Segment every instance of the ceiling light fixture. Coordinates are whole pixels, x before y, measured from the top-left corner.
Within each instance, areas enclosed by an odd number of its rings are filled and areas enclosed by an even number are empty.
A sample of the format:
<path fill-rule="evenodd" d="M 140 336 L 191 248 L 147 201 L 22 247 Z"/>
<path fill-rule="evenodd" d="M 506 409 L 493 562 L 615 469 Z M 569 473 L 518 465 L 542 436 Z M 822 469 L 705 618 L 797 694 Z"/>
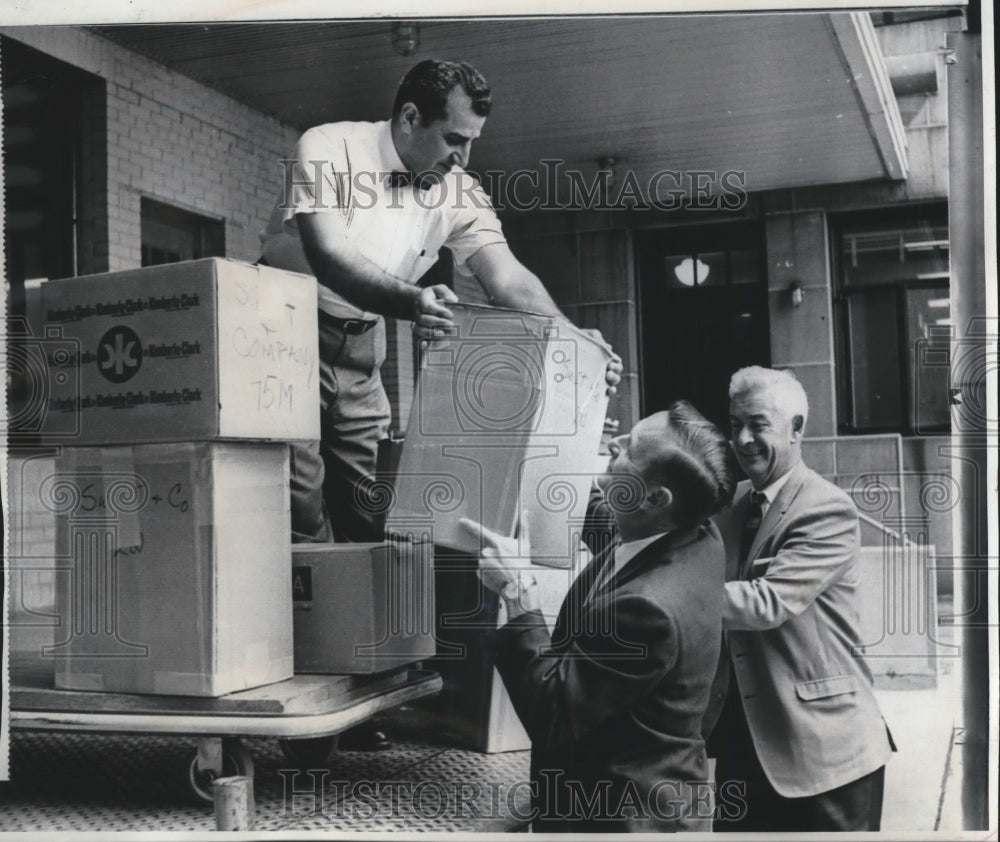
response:
<path fill-rule="evenodd" d="M 392 23 L 391 36 L 392 47 L 400 56 L 409 57 L 415 54 L 418 50 L 420 45 L 419 36 L 419 25 L 415 22 L 396 21 Z"/>
<path fill-rule="evenodd" d="M 792 307 L 797 308 L 802 305 L 804 298 L 804 288 L 802 282 L 797 279 L 792 281 L 788 288 Z"/>
<path fill-rule="evenodd" d="M 618 161 L 618 157 L 606 155 L 598 158 L 598 172 L 607 174 L 605 178 L 607 186 L 610 187 L 615 184 L 616 178 L 615 166 Z"/>

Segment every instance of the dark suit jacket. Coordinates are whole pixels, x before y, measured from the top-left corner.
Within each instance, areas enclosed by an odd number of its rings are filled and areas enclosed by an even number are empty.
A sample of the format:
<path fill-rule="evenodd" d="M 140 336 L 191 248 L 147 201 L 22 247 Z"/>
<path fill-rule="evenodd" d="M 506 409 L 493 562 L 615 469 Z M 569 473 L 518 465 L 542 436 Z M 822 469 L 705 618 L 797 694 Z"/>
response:
<path fill-rule="evenodd" d="M 723 620 L 728 650 L 739 688 L 746 717 L 760 763 L 774 789 L 784 797 L 804 797 L 826 792 L 856 780 L 884 765 L 890 756 L 890 739 L 872 691 L 872 676 L 863 658 L 854 654 L 861 643 L 857 602 L 859 529 L 856 509 L 847 494 L 799 462 L 763 518 L 742 573 L 738 577 L 738 558 L 743 524 L 749 504 L 749 482 L 741 483 L 733 506 L 715 517 L 726 544 L 727 566 Z M 724 655 L 716 679 L 706 729 L 717 719 L 729 680 L 729 663 Z M 713 742 L 713 754 L 726 748 Z"/>
<path fill-rule="evenodd" d="M 647 546 L 619 572 L 593 587 L 604 565 L 613 563 L 611 551 L 601 554 L 576 578 L 563 603 L 551 638 L 541 613 L 527 612 L 501 628 L 496 635 L 496 663 L 514 705 L 532 741 L 532 775 L 537 784 L 537 829 L 585 832 L 710 830 L 712 802 L 705 783 L 709 778 L 701 725 L 719 655 L 724 569 L 723 547 L 717 528 L 708 522 L 696 529 L 669 534 Z M 629 815 L 628 804 L 641 810 L 638 817 Z M 589 801 L 599 814 L 587 818 Z"/>

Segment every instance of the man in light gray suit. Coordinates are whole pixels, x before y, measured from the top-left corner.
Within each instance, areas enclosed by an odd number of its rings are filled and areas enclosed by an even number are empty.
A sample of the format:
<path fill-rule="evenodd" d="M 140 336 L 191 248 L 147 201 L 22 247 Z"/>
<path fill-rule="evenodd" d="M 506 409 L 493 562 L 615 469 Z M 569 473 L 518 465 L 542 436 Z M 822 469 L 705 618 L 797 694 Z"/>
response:
<path fill-rule="evenodd" d="M 731 440 L 737 459 L 750 480 L 739 486 L 733 506 L 716 517 L 728 553 L 723 618 L 725 646 L 713 696 L 716 707 L 705 716 L 706 732 L 718 718 L 709 742 L 709 754 L 717 758 L 716 784 L 732 798 L 734 787 L 742 791 L 747 810 L 716 816 L 716 831 L 863 831 L 880 829 L 885 765 L 894 747 L 872 691 L 871 672 L 856 649 L 860 644 L 857 590 L 859 527 L 855 505 L 843 491 L 808 468 L 801 460 L 801 445 L 808 413 L 808 400 L 800 382 L 786 372 L 751 366 L 734 373 L 730 385 Z"/>

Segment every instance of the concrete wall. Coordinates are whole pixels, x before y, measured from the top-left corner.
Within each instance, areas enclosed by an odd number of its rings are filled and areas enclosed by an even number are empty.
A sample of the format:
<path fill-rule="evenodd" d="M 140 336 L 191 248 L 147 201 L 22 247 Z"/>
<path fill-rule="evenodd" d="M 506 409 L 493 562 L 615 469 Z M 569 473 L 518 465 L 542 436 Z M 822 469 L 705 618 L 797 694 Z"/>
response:
<path fill-rule="evenodd" d="M 771 362 L 774 367 L 790 369 L 802 383 L 809 397 L 810 409 L 806 431 L 808 436 L 830 436 L 836 432 L 836 385 L 832 319 L 833 305 L 826 218 L 822 210 L 798 213 L 779 213 L 766 215 L 766 240 Z M 794 280 L 802 285 L 803 301 L 800 307 L 792 307 L 789 288 Z"/>
<path fill-rule="evenodd" d="M 945 57 L 946 31 L 960 27 L 960 18 L 952 18 L 945 20 L 925 20 L 876 28 L 883 55 L 891 62 L 897 57 L 913 57 L 923 54 L 932 59 L 936 78 L 933 90 L 897 94 L 897 104 L 906 129 L 907 153 L 910 164 L 910 174 L 907 180 L 907 192 L 912 198 L 943 196 L 948 194 L 947 87 L 946 79 L 947 67 Z"/>
<path fill-rule="evenodd" d="M 637 291 L 635 280 L 631 232 L 623 225 L 622 214 L 581 212 L 553 212 L 504 219 L 505 231 L 514 254 L 540 278 L 563 312 L 580 328 L 597 328 L 623 360 L 624 376 L 608 408 L 608 417 L 619 421 L 620 429 L 627 430 L 638 420 L 640 391 L 639 373 Z"/>
<path fill-rule="evenodd" d="M 146 197 L 225 222 L 226 257 L 253 261 L 259 254 L 258 231 L 264 226 L 281 188 L 282 174 L 277 161 L 291 152 L 299 132 L 226 96 L 83 29 L 67 27 L 10 27 L 2 29 L 3 34 L 106 80 L 104 102 L 88 102 L 88 113 L 98 115 L 86 122 L 84 144 L 89 159 L 106 149 L 106 167 L 94 166 L 87 173 L 94 181 L 84 186 L 85 208 L 89 196 L 91 211 L 81 222 L 82 249 L 81 274 L 135 268 L 141 264 L 140 199 Z"/>
<path fill-rule="evenodd" d="M 962 502 L 960 486 L 953 477 L 951 452 L 953 447 L 949 436 L 928 436 L 902 439 L 903 467 L 902 484 L 908 510 L 917 518 L 923 518 L 929 543 L 936 547 L 937 585 L 939 593 L 952 594 L 954 588 L 952 568 L 954 550 L 953 513 Z"/>

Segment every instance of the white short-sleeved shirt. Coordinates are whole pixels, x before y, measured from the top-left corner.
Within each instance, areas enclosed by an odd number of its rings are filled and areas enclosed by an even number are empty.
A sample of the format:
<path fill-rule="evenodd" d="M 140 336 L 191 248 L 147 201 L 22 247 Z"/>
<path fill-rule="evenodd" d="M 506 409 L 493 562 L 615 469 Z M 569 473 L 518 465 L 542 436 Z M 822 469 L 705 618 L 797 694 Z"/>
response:
<path fill-rule="evenodd" d="M 414 185 L 390 186 L 390 173 L 407 171 L 394 147 L 389 122 L 337 122 L 314 127 L 303 134 L 290 161 L 284 162 L 286 183 L 267 227 L 261 234 L 262 256 L 270 266 L 312 275 L 299 237 L 296 213 L 331 213 L 342 223 L 342 235 L 378 268 L 402 282 L 416 283 L 436 261 L 439 249 L 445 245 L 452 251 L 458 272 L 467 274 L 466 261 L 484 246 L 506 242 L 490 200 L 474 177 L 457 166 L 439 183 L 423 191 Z M 325 286 L 319 285 L 319 308 L 339 318 L 374 318 Z"/>

